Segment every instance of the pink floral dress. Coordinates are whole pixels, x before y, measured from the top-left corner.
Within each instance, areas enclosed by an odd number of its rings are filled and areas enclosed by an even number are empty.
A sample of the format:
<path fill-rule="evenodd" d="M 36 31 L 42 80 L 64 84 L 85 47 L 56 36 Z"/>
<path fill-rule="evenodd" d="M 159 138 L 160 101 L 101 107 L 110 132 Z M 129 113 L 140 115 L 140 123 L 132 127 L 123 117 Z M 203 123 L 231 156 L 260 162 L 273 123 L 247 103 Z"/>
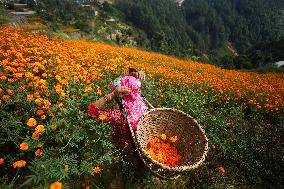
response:
<path fill-rule="evenodd" d="M 111 87 L 111 91 L 115 90 L 117 87 L 124 86 L 128 87 L 131 91 L 130 94 L 124 96 L 118 99 L 118 102 L 121 108 L 122 109 L 110 109 L 99 111 L 92 103 L 87 109 L 87 114 L 92 118 L 98 119 L 100 114 L 104 114 L 106 117 L 105 123 L 106 121 L 114 126 L 114 138 L 119 146 L 127 146 L 134 147 L 134 145 L 129 128 L 136 132 L 137 126 L 139 120 L 146 112 L 148 108 L 145 104 L 142 96 L 141 95 L 141 81 L 132 76 L 124 76 L 119 78 L 118 78 L 113 81 Z"/>

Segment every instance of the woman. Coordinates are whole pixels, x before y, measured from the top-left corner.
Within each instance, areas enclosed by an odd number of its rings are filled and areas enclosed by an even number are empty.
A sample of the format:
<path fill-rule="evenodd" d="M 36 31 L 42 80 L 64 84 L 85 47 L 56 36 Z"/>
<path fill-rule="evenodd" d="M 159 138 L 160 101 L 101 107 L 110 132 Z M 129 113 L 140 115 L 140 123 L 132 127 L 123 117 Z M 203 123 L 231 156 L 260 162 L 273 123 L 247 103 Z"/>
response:
<path fill-rule="evenodd" d="M 100 120 L 104 122 L 107 122 L 114 126 L 114 138 L 118 146 L 123 147 L 127 146 L 134 149 L 134 145 L 129 128 L 135 132 L 139 120 L 142 115 L 147 111 L 147 107 L 145 104 L 141 95 L 141 84 L 140 80 L 145 80 L 145 74 L 143 71 L 139 71 L 133 68 L 129 68 L 128 75 L 120 77 L 116 79 L 112 82 L 111 92 L 98 100 L 90 104 L 87 109 L 87 113 L 89 117 Z M 108 103 L 114 100 L 120 105 L 120 109 L 105 109 L 105 103 Z"/>

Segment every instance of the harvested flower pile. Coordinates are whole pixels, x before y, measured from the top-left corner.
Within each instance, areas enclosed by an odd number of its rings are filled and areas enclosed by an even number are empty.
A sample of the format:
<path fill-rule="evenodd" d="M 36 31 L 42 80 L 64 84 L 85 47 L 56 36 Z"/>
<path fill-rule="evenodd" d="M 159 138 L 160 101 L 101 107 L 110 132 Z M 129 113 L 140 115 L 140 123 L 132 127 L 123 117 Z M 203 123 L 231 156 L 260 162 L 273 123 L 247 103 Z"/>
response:
<path fill-rule="evenodd" d="M 177 141 L 177 136 L 170 137 L 170 142 L 166 142 L 167 138 L 165 134 L 163 134 L 159 137 L 156 137 L 150 140 L 147 146 L 147 153 L 155 160 L 161 163 L 171 167 L 175 167 L 179 165 L 182 157 L 178 152 L 176 148 L 171 145 L 171 143 L 173 143 Z"/>

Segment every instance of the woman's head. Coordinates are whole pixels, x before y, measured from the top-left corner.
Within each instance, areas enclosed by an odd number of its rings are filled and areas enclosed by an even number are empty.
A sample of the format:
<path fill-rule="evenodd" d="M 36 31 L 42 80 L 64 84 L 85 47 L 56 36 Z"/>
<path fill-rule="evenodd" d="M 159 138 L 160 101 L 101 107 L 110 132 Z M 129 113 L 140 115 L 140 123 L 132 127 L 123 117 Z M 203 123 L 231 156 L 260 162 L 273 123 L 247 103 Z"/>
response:
<path fill-rule="evenodd" d="M 129 74 L 127 74 L 136 78 L 136 79 L 143 80 L 145 79 L 145 73 L 142 71 L 140 71 L 134 68 L 129 68 L 129 72 L 128 70 Z"/>

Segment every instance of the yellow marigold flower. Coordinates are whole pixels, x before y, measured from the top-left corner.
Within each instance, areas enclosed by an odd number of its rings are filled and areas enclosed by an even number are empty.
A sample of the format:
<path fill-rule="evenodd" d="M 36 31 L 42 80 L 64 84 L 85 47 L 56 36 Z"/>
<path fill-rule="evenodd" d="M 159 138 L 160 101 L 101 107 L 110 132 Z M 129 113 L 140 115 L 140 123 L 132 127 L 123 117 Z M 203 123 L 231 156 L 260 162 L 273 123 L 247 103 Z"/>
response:
<path fill-rule="evenodd" d="M 100 96 L 102 95 L 102 92 L 100 87 L 98 86 L 97 85 L 97 89 L 96 93 Z"/>
<path fill-rule="evenodd" d="M 67 96 L 66 92 L 62 91 L 61 91 L 59 95 L 63 98 L 66 98 Z"/>
<path fill-rule="evenodd" d="M 57 103 L 58 108 L 59 107 L 63 107 L 64 105 L 64 104 L 60 102 L 61 103 Z"/>
<path fill-rule="evenodd" d="M 107 116 L 103 114 L 100 114 L 99 117 L 100 120 L 103 121 L 107 118 Z"/>
<path fill-rule="evenodd" d="M 21 143 L 20 145 L 20 149 L 24 151 L 28 150 L 29 146 L 27 143 Z"/>
<path fill-rule="evenodd" d="M 26 165 L 26 161 L 22 160 L 18 160 L 20 161 L 16 161 L 13 165 L 14 168 L 20 167 L 24 167 Z"/>
<path fill-rule="evenodd" d="M 44 100 L 44 104 L 43 108 L 45 109 L 49 109 L 51 106 L 51 102 L 50 104 L 49 100 Z"/>
<path fill-rule="evenodd" d="M 171 142 L 173 142 L 173 143 L 177 141 L 178 139 L 178 137 L 176 136 L 172 136 L 174 137 L 170 137 Z"/>
<path fill-rule="evenodd" d="M 27 123 L 28 126 L 30 127 L 34 127 L 37 123 L 37 122 L 34 118 L 30 118 Z"/>
<path fill-rule="evenodd" d="M 88 86 L 84 89 L 84 93 L 85 91 L 87 93 L 92 91 L 92 87 Z"/>
<path fill-rule="evenodd" d="M 42 133 L 43 133 L 45 129 L 43 125 L 39 125 L 35 128 L 35 132 Z"/>
<path fill-rule="evenodd" d="M 43 152 L 42 153 L 41 149 L 39 149 L 35 151 L 35 155 L 37 156 L 41 156 Z"/>
<path fill-rule="evenodd" d="M 100 167 L 94 167 L 93 169 L 93 173 L 97 174 L 101 172 L 101 171 Z"/>
<path fill-rule="evenodd" d="M 58 181 L 56 182 L 55 182 L 50 185 L 50 189 L 62 189 L 62 183 Z"/>
<path fill-rule="evenodd" d="M 42 147 L 44 143 L 40 143 L 36 146 L 40 148 Z"/>
<path fill-rule="evenodd" d="M 162 140 L 166 140 L 166 135 L 165 134 L 161 134 L 161 136 L 160 136 Z"/>
<path fill-rule="evenodd" d="M 46 117 L 47 116 L 43 115 L 41 117 L 42 120 L 46 119 Z"/>
<path fill-rule="evenodd" d="M 64 164 L 64 170 L 67 171 L 68 171 L 69 167 L 69 165 L 68 164 Z"/>
<path fill-rule="evenodd" d="M 54 77 L 59 81 L 61 81 L 61 77 L 57 75 Z"/>
<path fill-rule="evenodd" d="M 36 100 L 35 98 L 35 103 L 37 106 L 41 106 L 43 100 L 41 98 L 37 98 Z"/>
<path fill-rule="evenodd" d="M 0 165 L 4 163 L 4 158 L 0 158 Z"/>

